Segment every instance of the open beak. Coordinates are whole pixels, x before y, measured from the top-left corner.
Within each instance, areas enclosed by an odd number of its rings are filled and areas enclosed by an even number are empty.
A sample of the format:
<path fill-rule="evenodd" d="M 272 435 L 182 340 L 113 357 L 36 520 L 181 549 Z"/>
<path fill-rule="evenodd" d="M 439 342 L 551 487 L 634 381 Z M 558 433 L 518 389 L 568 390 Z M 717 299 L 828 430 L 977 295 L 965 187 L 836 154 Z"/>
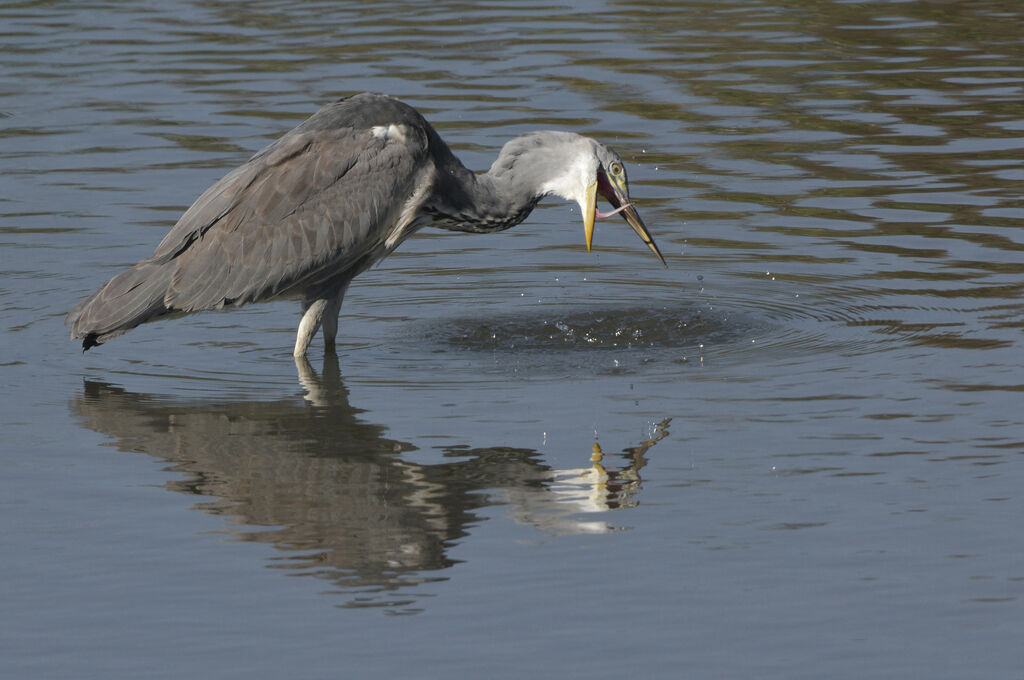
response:
<path fill-rule="evenodd" d="M 608 217 L 620 212 L 624 218 L 637 234 L 649 247 L 663 265 L 667 268 L 667 263 L 636 210 L 630 202 L 625 189 L 609 181 L 604 174 L 600 173 L 598 179 L 587 188 L 584 199 L 585 204 L 581 207 L 583 211 L 585 238 L 588 252 L 591 250 L 595 219 L 599 217 Z M 599 191 L 612 205 L 616 209 L 609 213 L 601 213 L 597 211 L 596 200 Z"/>

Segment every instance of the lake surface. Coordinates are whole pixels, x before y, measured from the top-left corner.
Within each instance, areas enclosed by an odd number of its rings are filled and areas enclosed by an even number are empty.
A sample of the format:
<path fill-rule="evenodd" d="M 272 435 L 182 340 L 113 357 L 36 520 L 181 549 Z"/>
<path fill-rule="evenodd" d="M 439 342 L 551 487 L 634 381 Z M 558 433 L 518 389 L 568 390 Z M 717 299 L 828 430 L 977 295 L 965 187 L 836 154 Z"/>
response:
<path fill-rule="evenodd" d="M 1024 13 L 1016 0 L 953 3 L 857 2 L 317 3 L 255 2 L 0 3 L 0 375 L 3 385 L 0 503 L 0 676 L 14 678 L 398 678 L 1018 678 L 1024 659 Z M 598 223 L 594 254 L 585 253 L 578 209 L 549 199 L 516 229 L 490 236 L 423 230 L 348 290 L 337 362 L 324 358 L 319 340 L 305 365 L 290 358 L 299 305 L 285 301 L 146 325 L 85 355 L 68 339 L 63 314 L 117 272 L 147 256 L 199 192 L 329 100 L 365 90 L 392 93 L 420 109 L 470 168 L 487 169 L 506 139 L 535 128 L 573 129 L 615 146 L 629 167 L 633 198 L 670 264 L 665 270 L 618 217 Z"/>

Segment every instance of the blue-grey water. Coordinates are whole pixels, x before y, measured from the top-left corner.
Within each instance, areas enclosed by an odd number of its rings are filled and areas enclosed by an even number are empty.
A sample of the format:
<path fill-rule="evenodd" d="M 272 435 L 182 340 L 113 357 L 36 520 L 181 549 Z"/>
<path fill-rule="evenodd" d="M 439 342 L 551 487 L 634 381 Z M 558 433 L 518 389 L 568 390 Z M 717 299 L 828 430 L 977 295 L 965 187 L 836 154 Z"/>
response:
<path fill-rule="evenodd" d="M 640 2 L 252 2 L 0 2 L 0 546 L 0 676 L 7 678 L 930 678 L 1019 678 L 1024 660 L 1024 14 L 1017 0 L 943 2 L 786 0 Z M 599 223 L 592 255 L 586 252 L 577 208 L 548 199 L 518 228 L 490 236 L 425 230 L 352 285 L 343 309 L 339 362 L 325 360 L 318 342 L 304 366 L 290 358 L 299 305 L 286 301 L 150 324 L 83 355 L 62 324 L 66 311 L 117 272 L 147 255 L 199 192 L 327 101 L 364 90 L 392 93 L 422 110 L 470 168 L 486 169 L 506 139 L 536 128 L 572 129 L 612 144 L 628 164 L 634 200 L 670 263 L 664 270 L 618 217 Z"/>

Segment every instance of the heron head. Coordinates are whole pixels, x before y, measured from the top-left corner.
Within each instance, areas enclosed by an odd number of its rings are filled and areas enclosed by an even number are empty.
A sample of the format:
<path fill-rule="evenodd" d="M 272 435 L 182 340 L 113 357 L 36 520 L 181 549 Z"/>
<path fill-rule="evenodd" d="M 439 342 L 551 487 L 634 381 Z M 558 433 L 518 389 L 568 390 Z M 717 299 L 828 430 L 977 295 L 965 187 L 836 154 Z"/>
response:
<path fill-rule="evenodd" d="M 556 194 L 579 204 L 583 218 L 587 250 L 591 251 L 595 220 L 620 214 L 664 265 L 665 261 L 630 199 L 626 169 L 621 159 L 615 151 L 592 139 L 568 132 L 539 132 L 515 140 L 533 149 L 542 149 L 544 154 L 543 168 L 536 173 L 547 177 L 540 187 L 540 194 Z M 614 208 L 609 212 L 599 211 L 597 207 L 598 194 Z"/>
<path fill-rule="evenodd" d="M 530 196 L 534 202 L 542 196 L 553 194 L 578 203 L 583 217 L 587 250 L 591 251 L 595 220 L 620 214 L 665 266 L 665 261 L 642 220 L 630 200 L 625 166 L 616 152 L 593 139 L 566 131 L 538 131 L 521 136 L 509 141 L 503 148 L 488 174 L 493 177 L 500 177 L 511 186 L 519 186 L 519 191 Z M 611 212 L 601 212 L 596 208 L 599 194 L 612 206 Z"/>
<path fill-rule="evenodd" d="M 628 182 L 625 167 L 617 153 L 611 149 L 591 139 L 593 146 L 593 153 L 596 163 L 585 186 L 582 196 L 575 198 L 580 206 L 583 217 L 587 251 L 591 251 L 595 219 L 620 214 L 659 259 L 663 265 L 667 265 L 660 251 L 629 198 Z M 597 209 L 597 197 L 598 193 L 614 208 L 609 213 L 602 212 Z"/>

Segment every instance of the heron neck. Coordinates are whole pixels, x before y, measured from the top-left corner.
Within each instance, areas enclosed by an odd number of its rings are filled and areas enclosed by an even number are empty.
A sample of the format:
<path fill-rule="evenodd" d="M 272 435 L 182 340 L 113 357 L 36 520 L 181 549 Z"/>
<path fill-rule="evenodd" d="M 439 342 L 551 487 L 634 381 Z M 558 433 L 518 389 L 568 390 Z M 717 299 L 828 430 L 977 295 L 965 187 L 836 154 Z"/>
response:
<path fill-rule="evenodd" d="M 434 218 L 434 226 L 456 231 L 483 233 L 499 231 L 515 226 L 524 220 L 534 208 L 540 197 L 530 189 L 515 186 L 506 176 L 496 175 L 491 172 L 475 174 L 459 164 L 458 168 L 452 167 L 441 170 L 436 183 L 434 198 L 425 210 Z"/>

